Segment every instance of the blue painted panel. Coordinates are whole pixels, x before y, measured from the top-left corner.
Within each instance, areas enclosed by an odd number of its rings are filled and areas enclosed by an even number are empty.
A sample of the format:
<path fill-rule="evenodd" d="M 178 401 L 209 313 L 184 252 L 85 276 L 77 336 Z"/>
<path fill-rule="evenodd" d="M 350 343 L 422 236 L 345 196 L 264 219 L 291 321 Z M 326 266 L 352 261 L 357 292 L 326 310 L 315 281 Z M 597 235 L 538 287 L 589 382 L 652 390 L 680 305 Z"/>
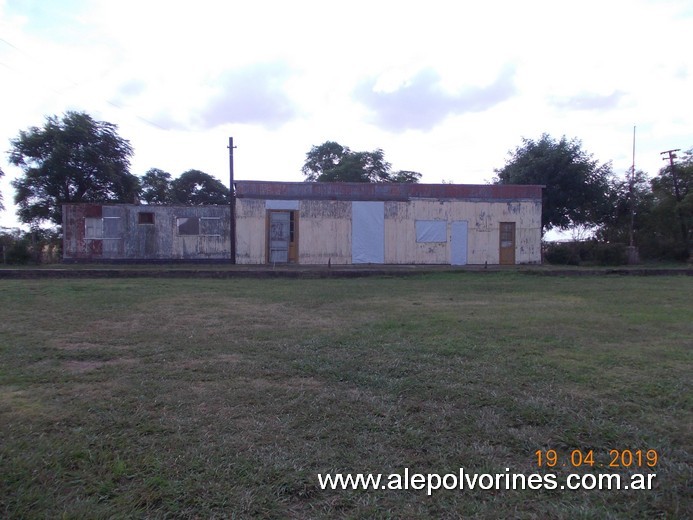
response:
<path fill-rule="evenodd" d="M 451 265 L 466 265 L 467 262 L 468 221 L 453 221 L 451 224 Z"/>
<path fill-rule="evenodd" d="M 380 264 L 384 263 L 384 202 L 366 202 L 356 201 L 352 203 L 352 263 L 356 264 L 365 263 L 369 263 Z"/>

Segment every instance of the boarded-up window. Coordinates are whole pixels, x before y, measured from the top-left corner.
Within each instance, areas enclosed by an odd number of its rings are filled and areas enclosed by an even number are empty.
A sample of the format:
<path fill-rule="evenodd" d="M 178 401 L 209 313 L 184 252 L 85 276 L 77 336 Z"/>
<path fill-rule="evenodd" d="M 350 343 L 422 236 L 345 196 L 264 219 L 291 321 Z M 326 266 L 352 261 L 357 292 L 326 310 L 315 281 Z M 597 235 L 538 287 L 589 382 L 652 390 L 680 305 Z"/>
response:
<path fill-rule="evenodd" d="M 120 217 L 103 217 L 103 239 L 113 239 L 122 237 L 121 228 L 121 221 Z"/>
<path fill-rule="evenodd" d="M 352 206 L 352 263 L 356 264 L 363 263 L 384 263 L 384 202 L 366 201 L 353 201 Z"/>
<path fill-rule="evenodd" d="M 198 217 L 178 217 L 177 220 L 178 235 L 200 235 L 200 221 Z"/>
<path fill-rule="evenodd" d="M 85 239 L 100 240 L 107 240 L 116 241 L 122 239 L 122 226 L 120 217 L 105 217 L 101 218 L 87 217 L 85 220 Z"/>
<path fill-rule="evenodd" d="M 446 221 L 440 220 L 418 220 L 415 222 L 416 228 L 416 243 L 434 243 L 447 242 L 447 236 Z"/>
<path fill-rule="evenodd" d="M 222 232 L 221 219 L 220 217 L 201 217 L 200 220 L 200 234 L 207 236 L 221 236 Z"/>
<path fill-rule="evenodd" d="M 103 238 L 103 222 L 102 218 L 90 218 L 88 217 L 84 219 L 85 223 L 85 239 L 99 239 Z"/>
<path fill-rule="evenodd" d="M 154 224 L 154 213 L 152 212 L 142 212 L 138 213 L 138 224 Z"/>

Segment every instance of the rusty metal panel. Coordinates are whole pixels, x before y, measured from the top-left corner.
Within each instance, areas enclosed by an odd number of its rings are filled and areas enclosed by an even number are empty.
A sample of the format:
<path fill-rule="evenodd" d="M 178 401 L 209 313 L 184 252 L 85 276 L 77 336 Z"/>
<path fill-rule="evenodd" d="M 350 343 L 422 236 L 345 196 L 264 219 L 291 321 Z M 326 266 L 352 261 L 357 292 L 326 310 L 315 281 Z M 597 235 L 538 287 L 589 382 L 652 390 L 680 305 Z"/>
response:
<path fill-rule="evenodd" d="M 133 260 L 230 259 L 230 208 L 226 206 L 159 206 L 116 204 L 68 204 L 63 206 L 64 258 L 85 260 L 94 259 L 124 259 Z M 197 233 L 190 236 L 180 235 L 177 225 L 177 218 L 195 219 L 198 224 Z M 146 219 L 139 215 L 146 212 Z M 91 236 L 86 236 L 87 227 Z"/>
<path fill-rule="evenodd" d="M 83 213 L 84 217 L 102 217 L 102 209 L 103 211 L 102 205 L 98 204 L 85 204 L 80 206 Z"/>
<path fill-rule="evenodd" d="M 68 259 L 77 259 L 88 260 L 94 258 L 100 258 L 102 254 L 102 245 L 100 240 L 87 240 L 86 233 L 85 219 L 90 218 L 100 218 L 102 213 L 101 206 L 96 204 L 64 204 L 63 209 L 63 258 Z"/>
<path fill-rule="evenodd" d="M 476 185 L 454 184 L 415 184 L 393 183 L 339 183 L 295 182 L 243 181 L 235 181 L 237 198 L 248 198 L 260 199 L 321 200 L 368 201 L 404 201 L 419 198 L 462 200 L 498 200 L 541 199 L 542 186 L 532 185 Z"/>

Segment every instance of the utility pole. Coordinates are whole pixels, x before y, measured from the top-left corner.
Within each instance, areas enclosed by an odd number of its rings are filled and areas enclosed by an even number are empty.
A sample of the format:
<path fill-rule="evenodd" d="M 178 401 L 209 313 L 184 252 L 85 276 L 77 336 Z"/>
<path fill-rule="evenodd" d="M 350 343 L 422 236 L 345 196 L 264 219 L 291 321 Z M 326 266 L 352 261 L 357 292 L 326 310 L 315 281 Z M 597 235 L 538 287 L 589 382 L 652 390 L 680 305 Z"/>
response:
<path fill-rule="evenodd" d="M 634 188 L 636 171 L 635 168 L 635 144 L 636 126 L 633 126 L 633 133 L 632 166 L 629 187 L 630 222 L 629 229 L 629 245 L 626 249 L 627 255 L 627 260 L 629 264 L 639 264 L 639 254 L 634 242 L 635 205 L 635 197 Z"/>
<path fill-rule="evenodd" d="M 635 136 L 636 128 L 634 125 L 633 134 L 633 151 L 632 158 L 633 156 L 631 175 L 629 186 L 630 212 L 629 246 L 632 248 L 634 247 L 634 231 L 635 209 L 634 191 L 635 175 Z"/>
<path fill-rule="evenodd" d="M 235 213 L 236 205 L 234 179 L 234 160 L 233 151 L 235 147 L 233 143 L 233 137 L 229 137 L 229 143 L 228 147 L 229 151 L 229 161 L 230 183 L 230 256 L 231 264 L 236 264 L 236 224 Z"/>
<path fill-rule="evenodd" d="M 674 186 L 674 190 L 677 201 L 681 203 L 681 199 L 679 191 L 678 182 L 675 170 L 674 159 L 677 158 L 676 152 L 680 151 L 680 149 L 672 149 L 660 153 L 660 155 L 668 154 L 668 157 L 663 157 L 662 160 L 669 160 L 672 177 Z"/>
<path fill-rule="evenodd" d="M 669 160 L 675 196 L 676 200 L 679 204 L 682 202 L 683 198 L 680 193 L 678 180 L 676 174 L 674 159 L 677 158 L 676 152 L 680 151 L 680 149 L 672 149 L 660 153 L 660 155 L 668 154 L 668 157 L 663 157 L 662 160 Z M 682 210 L 679 206 L 677 210 L 680 223 L 683 240 L 690 259 L 690 242 L 687 224 L 683 214 Z"/>

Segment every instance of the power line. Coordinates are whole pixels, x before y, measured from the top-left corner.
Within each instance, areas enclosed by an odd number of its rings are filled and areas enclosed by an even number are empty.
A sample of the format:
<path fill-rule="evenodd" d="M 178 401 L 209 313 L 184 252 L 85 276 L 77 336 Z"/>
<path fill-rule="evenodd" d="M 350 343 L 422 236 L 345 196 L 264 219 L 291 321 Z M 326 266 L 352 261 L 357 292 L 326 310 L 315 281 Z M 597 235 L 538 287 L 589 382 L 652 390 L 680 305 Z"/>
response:
<path fill-rule="evenodd" d="M 144 123 L 162 130 L 167 130 L 167 129 L 156 123 L 135 113 L 134 111 L 110 100 L 104 99 L 104 102 L 118 109 L 128 113 L 132 116 Z M 0 38 L 0 42 L 4 43 L 35 62 L 40 64 L 40 61 L 10 42 L 3 38 Z M 59 95 L 63 95 L 65 91 L 61 91 L 44 85 L 43 82 L 39 82 L 39 85 L 47 90 Z M 5 63 L 0 62 L 1 65 L 19 74 L 27 74 Z M 79 82 L 74 81 L 66 88 L 76 88 L 79 86 Z"/>

